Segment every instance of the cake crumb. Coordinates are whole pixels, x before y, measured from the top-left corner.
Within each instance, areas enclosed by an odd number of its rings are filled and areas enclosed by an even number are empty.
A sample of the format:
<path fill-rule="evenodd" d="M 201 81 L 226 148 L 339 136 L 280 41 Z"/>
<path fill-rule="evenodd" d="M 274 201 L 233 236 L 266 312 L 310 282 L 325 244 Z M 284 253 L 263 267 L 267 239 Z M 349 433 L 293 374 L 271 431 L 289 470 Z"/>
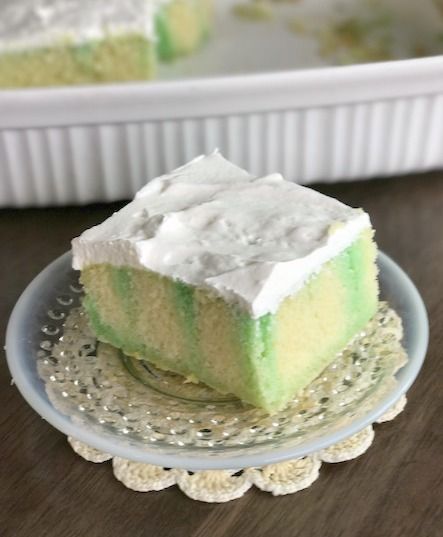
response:
<path fill-rule="evenodd" d="M 190 374 L 185 377 L 184 378 L 184 383 L 186 384 L 190 383 L 195 384 L 199 384 L 200 382 L 198 378 L 195 375 L 191 374 Z"/>
<path fill-rule="evenodd" d="M 256 21 L 263 21 L 272 20 L 274 17 L 274 12 L 272 6 L 270 2 L 265 0 L 262 0 L 249 3 L 243 3 L 237 4 L 233 6 L 233 12 L 236 16 L 245 20 Z"/>
<path fill-rule="evenodd" d="M 288 29 L 292 32 L 299 35 L 307 34 L 307 30 L 305 22 L 300 18 L 299 17 L 295 17 L 291 19 L 290 19 L 288 23 Z"/>

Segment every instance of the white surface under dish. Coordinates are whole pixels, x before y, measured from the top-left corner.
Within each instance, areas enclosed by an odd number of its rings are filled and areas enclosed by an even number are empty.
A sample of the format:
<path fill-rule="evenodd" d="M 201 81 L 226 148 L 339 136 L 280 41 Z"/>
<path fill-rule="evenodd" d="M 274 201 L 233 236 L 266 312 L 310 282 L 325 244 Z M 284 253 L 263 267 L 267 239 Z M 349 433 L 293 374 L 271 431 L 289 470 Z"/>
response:
<path fill-rule="evenodd" d="M 54 407 L 48 395 L 53 391 L 41 379 L 38 372 L 39 354 L 47 355 L 51 337 L 58 339 L 61 333 L 55 328 L 56 322 L 63 322 L 67 314 L 78 302 L 81 290 L 75 282 L 77 276 L 71 271 L 71 254 L 65 254 L 50 265 L 30 284 L 19 300 L 11 316 L 7 331 L 6 348 L 9 367 L 16 385 L 30 405 L 46 420 L 64 433 L 100 450 L 126 459 L 170 467 L 194 470 L 254 467 L 303 456 L 321 450 L 354 434 L 375 421 L 405 393 L 415 379 L 423 363 L 428 343 L 428 322 L 423 302 L 413 284 L 401 269 L 383 253 L 379 255 L 381 295 L 400 315 L 404 328 L 404 346 L 408 355 L 407 363 L 396 374 L 397 383 L 388 383 L 389 388 L 377 402 L 369 407 L 364 404 L 366 392 L 362 392 L 358 400 L 363 409 L 359 414 L 352 413 L 345 422 L 341 413 L 332 421 L 319 422 L 316 409 L 313 415 L 315 425 L 310 435 L 300 436 L 301 430 L 292 431 L 289 436 L 278 436 L 279 430 L 271 417 L 272 443 L 267 436 L 261 440 L 237 441 L 233 436 L 213 445 L 205 444 L 206 437 L 212 431 L 200 424 L 199 416 L 212 411 L 220 419 L 220 415 L 233 417 L 240 423 L 244 412 L 236 406 L 229 410 L 233 402 L 223 400 L 206 405 L 210 401 L 199 393 L 198 398 L 207 402 L 196 406 L 193 400 L 166 394 L 158 384 L 148 394 L 142 385 L 134 384 L 131 390 L 124 389 L 120 396 L 125 401 L 133 395 L 138 405 L 131 404 L 131 412 L 146 399 L 157 397 L 151 410 L 142 414 L 149 417 L 149 428 L 142 429 L 149 438 L 131 436 L 128 429 L 134 417 L 128 415 L 123 430 L 112 426 L 104 415 L 97 421 L 85 420 L 83 405 L 88 405 L 95 412 L 95 400 L 86 387 L 76 381 L 72 383 L 89 401 L 82 402 L 81 417 Z M 186 427 L 195 432 L 191 445 L 179 441 L 178 421 L 166 422 L 169 432 L 158 427 L 159 404 L 170 406 L 166 420 L 176 420 L 181 413 L 193 408 L 192 419 Z M 87 377 L 99 391 L 99 407 L 110 413 L 116 412 L 110 423 L 121 417 L 116 398 L 104 403 L 103 397 L 110 386 L 91 373 Z M 91 351 L 88 339 L 81 338 L 83 361 L 87 362 Z M 71 388 L 62 386 L 61 400 L 69 400 Z M 74 333 L 63 331 L 65 341 L 73 339 Z M 80 366 L 75 360 L 68 366 L 68 372 Z M 309 409 L 304 407 L 302 421 L 308 420 Z M 260 438 L 260 427 L 248 435 Z M 61 370 L 48 380 L 57 381 L 58 374 L 65 377 Z M 353 370 L 359 367 L 354 361 L 355 353 L 351 352 Z M 108 378 L 119 378 L 122 373 L 117 371 Z M 44 358 L 51 367 L 50 361 L 60 362 L 54 358 Z M 147 386 L 153 383 L 152 375 L 148 377 Z M 97 371 L 109 370 L 99 364 Z M 136 372 L 135 376 L 144 382 L 143 377 Z M 72 326 L 77 329 L 77 320 Z M 250 433 L 247 425 L 244 432 Z"/>
<path fill-rule="evenodd" d="M 420 2 L 391 0 L 384 3 L 392 8 L 395 37 L 388 61 L 358 65 L 330 66 L 335 60 L 319 53 L 318 34 L 294 34 L 287 29 L 285 13 L 294 10 L 301 19 L 325 25 L 340 4 L 369 6 L 367 1 L 312 0 L 279 7 L 285 11 L 272 22 L 254 23 L 236 19 L 231 13 L 232 0 L 217 3 L 217 22 L 215 35 L 205 48 L 195 55 L 163 68 L 157 82 L 61 88 L 0 91 L 0 206 L 16 206 L 85 203 L 130 198 L 147 181 L 180 165 L 198 155 L 219 148 L 230 160 L 258 175 L 279 171 L 289 179 L 302 183 L 373 177 L 443 167 L 443 55 L 409 60 L 415 46 L 422 48 L 422 53 L 434 54 L 440 52 L 434 39 L 443 21 L 432 0 Z"/>

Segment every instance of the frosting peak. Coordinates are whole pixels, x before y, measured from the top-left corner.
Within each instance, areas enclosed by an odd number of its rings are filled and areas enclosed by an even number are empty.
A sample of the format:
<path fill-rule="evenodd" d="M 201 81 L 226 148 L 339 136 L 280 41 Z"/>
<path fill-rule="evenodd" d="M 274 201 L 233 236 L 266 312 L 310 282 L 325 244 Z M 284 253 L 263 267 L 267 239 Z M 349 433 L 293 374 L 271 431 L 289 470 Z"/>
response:
<path fill-rule="evenodd" d="M 370 226 L 368 215 L 310 189 L 285 180 L 279 173 L 257 178 L 229 162 L 216 152 L 208 156 L 201 156 L 169 174 L 153 180 L 140 190 L 133 201 L 100 225 L 90 229 L 73 241 L 74 268 L 81 269 L 90 264 L 104 263 L 148 269 L 193 285 L 204 287 L 229 300 L 235 301 L 255 317 L 275 311 L 282 300 L 299 289 L 310 275 L 318 271 L 322 264 L 337 255 L 354 241 L 362 230 Z"/>

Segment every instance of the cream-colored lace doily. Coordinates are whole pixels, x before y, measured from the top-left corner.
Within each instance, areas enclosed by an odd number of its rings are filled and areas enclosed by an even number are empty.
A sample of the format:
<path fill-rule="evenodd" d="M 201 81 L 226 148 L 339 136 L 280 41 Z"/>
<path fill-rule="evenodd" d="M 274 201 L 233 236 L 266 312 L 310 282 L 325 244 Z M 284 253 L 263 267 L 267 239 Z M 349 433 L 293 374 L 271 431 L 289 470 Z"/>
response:
<path fill-rule="evenodd" d="M 149 363 L 124 356 L 118 349 L 97 342 L 89 327 L 87 317 L 81 309 L 73 307 L 68 311 L 52 310 L 47 313 L 52 322 L 41 327 L 40 349 L 37 353 L 37 367 L 49 398 L 57 410 L 70 417 L 72 421 L 99 434 L 112 434 L 119 439 L 126 439 L 139 449 L 180 457 L 185 455 L 196 457 L 203 452 L 229 449 L 231 456 L 257 453 L 289 445 L 294 446 L 320 436 L 329 430 L 344 427 L 367 413 L 383 400 L 396 384 L 395 372 L 406 363 L 406 354 L 401 344 L 402 332 L 401 320 L 386 303 L 380 303 L 379 310 L 374 318 L 312 383 L 294 397 L 285 409 L 271 415 L 262 410 L 243 404 L 232 396 L 220 395 L 204 385 L 184 382 L 182 377 L 156 369 Z M 91 459 L 102 456 L 90 452 Z"/>
<path fill-rule="evenodd" d="M 75 452 L 90 462 L 101 463 L 112 459 L 114 476 L 126 487 L 139 492 L 159 491 L 175 485 L 185 494 L 192 499 L 212 503 L 226 502 L 241 497 L 253 486 L 277 496 L 291 494 L 311 486 L 318 477 L 322 463 L 336 463 L 351 460 L 363 454 L 371 446 L 374 436 L 373 426 L 368 426 L 360 432 L 341 442 L 312 455 L 302 458 L 269 465 L 262 468 L 249 468 L 238 471 L 218 470 L 191 472 L 180 469 L 166 469 L 158 466 L 130 461 L 104 453 L 68 436 L 68 441 Z M 407 397 L 403 396 L 396 404 L 376 421 L 382 423 L 393 420 L 405 407 Z"/>

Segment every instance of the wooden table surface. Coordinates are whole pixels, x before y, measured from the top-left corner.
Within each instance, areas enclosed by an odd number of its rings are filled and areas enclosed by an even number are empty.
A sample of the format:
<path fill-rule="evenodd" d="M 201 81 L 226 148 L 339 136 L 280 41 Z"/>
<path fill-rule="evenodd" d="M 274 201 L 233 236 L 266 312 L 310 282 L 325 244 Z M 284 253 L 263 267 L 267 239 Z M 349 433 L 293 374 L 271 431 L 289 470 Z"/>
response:
<path fill-rule="evenodd" d="M 10 376 L 4 359 L 0 365 L 0 428 L 1 447 L 0 470 L 0 537 L 82 537 L 111 536 L 194 537 L 247 536 L 287 537 L 441 537 L 443 533 L 443 418 L 442 362 L 443 358 L 443 172 L 367 182 L 320 186 L 320 190 L 355 206 L 362 206 L 371 214 L 380 247 L 400 263 L 413 279 L 421 292 L 429 312 L 431 329 L 430 346 L 424 368 L 409 394 L 409 402 L 404 413 L 393 422 L 378 426 L 374 443 L 365 455 L 351 462 L 323 466 L 319 480 L 309 489 L 294 495 L 274 498 L 269 494 L 252 489 L 242 498 L 226 504 L 214 505 L 191 501 L 175 487 L 156 493 L 136 493 L 126 489 L 113 478 L 109 463 L 98 465 L 85 462 L 70 449 L 64 436 L 44 421 L 26 404 L 10 381 Z M 4 333 L 10 312 L 22 290 L 46 264 L 69 248 L 71 238 L 108 216 L 119 205 L 98 205 L 89 207 L 0 211 L 0 277 L 1 284 L 0 331 Z"/>

